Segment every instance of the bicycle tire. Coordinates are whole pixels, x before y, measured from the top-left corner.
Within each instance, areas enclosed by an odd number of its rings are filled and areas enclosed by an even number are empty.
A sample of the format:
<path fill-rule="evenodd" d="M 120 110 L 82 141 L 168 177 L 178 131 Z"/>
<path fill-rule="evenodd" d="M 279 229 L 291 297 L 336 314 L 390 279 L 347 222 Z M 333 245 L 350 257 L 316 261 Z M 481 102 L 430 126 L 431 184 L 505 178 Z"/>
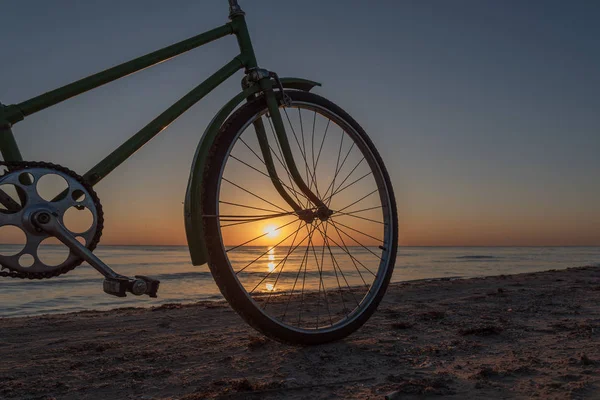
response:
<path fill-rule="evenodd" d="M 222 294 L 236 312 L 250 325 L 267 336 L 281 342 L 298 345 L 311 345 L 340 340 L 360 328 L 371 316 L 378 306 L 386 291 L 393 272 L 397 252 L 398 230 L 396 204 L 391 182 L 383 161 L 372 142 L 360 125 L 342 109 L 330 101 L 316 94 L 289 89 L 286 93 L 292 101 L 292 107 L 296 104 L 301 115 L 300 107 L 313 107 L 317 118 L 317 111 L 333 115 L 338 123 L 343 125 L 342 129 L 351 129 L 361 151 L 367 152 L 369 157 L 368 163 L 377 167 L 377 187 L 383 186 L 384 196 L 379 191 L 379 197 L 385 200 L 384 218 L 387 222 L 384 228 L 387 242 L 385 251 L 386 261 L 385 266 L 382 258 L 376 279 L 376 293 L 370 293 L 370 287 L 367 296 L 369 301 L 343 323 L 319 329 L 318 314 L 316 329 L 308 329 L 291 325 L 278 320 L 263 310 L 238 278 L 229 258 L 223 238 L 219 218 L 204 218 L 203 222 L 210 270 Z M 202 190 L 202 211 L 205 216 L 219 215 L 220 190 L 224 171 L 233 147 L 252 121 L 267 115 L 267 106 L 263 95 L 242 106 L 228 118 L 221 128 L 209 153 L 204 173 L 204 184 Z M 318 228 L 323 241 L 323 253 L 326 244 L 330 247 L 330 239 L 317 227 L 312 229 L 313 237 Z M 348 285 L 348 292 L 338 282 L 341 300 L 353 290 L 354 286 Z M 329 301 L 322 276 L 319 285 L 319 295 L 322 282 L 324 301 Z M 337 279 L 336 260 L 330 248 L 333 269 Z M 287 303 L 288 307 L 294 295 L 293 288 Z M 335 227 L 340 239 L 344 240 L 337 227 Z M 348 253 L 350 260 L 356 265 L 352 255 Z M 300 306 L 300 317 L 302 314 L 303 302 Z M 331 190 L 334 197 L 335 181 L 334 177 L 334 186 Z M 347 313 L 347 307 L 344 303 L 343 311 Z M 288 256 L 294 244 L 288 248 Z M 318 266 L 318 258 L 315 253 L 315 260 Z M 304 269 L 305 278 L 307 272 L 305 264 Z M 343 272 L 338 263 L 339 273 Z M 310 245 L 306 244 L 307 254 Z M 318 173 L 315 166 L 314 176 Z M 300 263 L 299 275 L 302 268 Z"/>

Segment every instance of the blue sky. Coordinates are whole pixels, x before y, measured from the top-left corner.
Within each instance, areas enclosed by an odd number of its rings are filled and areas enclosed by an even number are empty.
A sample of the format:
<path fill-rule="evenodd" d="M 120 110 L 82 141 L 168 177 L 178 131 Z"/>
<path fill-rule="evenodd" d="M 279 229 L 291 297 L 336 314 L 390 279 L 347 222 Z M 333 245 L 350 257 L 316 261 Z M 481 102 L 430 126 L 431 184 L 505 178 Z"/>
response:
<path fill-rule="evenodd" d="M 519 1 L 307 1 L 242 0 L 260 65 L 284 76 L 300 76 L 324 83 L 317 91 L 347 110 L 372 137 L 390 171 L 398 201 L 402 245 L 600 245 L 600 95 L 600 4 L 595 2 Z M 3 2 L 0 31 L 4 48 L 0 70 L 0 102 L 15 103 L 222 24 L 227 20 L 227 1 L 118 1 L 88 2 L 50 1 Z M 238 54 L 235 37 L 229 37 L 44 111 L 15 126 L 17 138 L 26 159 L 58 162 L 82 173 L 216 69 Z M 96 187 L 106 211 L 105 243 L 184 243 L 182 203 L 194 149 L 210 117 L 239 90 L 241 72 L 202 101 Z"/>

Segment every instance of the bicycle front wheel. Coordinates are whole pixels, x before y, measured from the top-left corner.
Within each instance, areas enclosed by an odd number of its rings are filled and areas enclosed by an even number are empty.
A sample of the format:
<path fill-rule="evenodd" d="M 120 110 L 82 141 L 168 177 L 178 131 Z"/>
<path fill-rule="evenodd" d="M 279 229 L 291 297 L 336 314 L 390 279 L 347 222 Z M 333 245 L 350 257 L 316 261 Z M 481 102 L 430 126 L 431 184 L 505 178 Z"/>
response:
<path fill-rule="evenodd" d="M 342 109 L 324 98 L 308 92 L 287 91 L 292 103 L 280 109 L 295 162 L 307 185 L 334 213 L 327 219 L 303 220 L 274 188 L 254 126 L 255 121 L 262 120 L 267 134 L 268 146 L 280 183 L 294 200 L 305 210 L 315 209 L 291 177 L 269 115 L 264 97 L 260 97 L 240 108 L 226 121 L 216 139 L 207 161 L 202 198 L 203 220 L 211 272 L 222 293 L 236 311 L 252 326 L 271 338 L 292 344 L 316 344 L 341 339 L 357 329 L 368 320 L 382 299 L 392 274 L 396 255 L 398 230 L 396 206 L 390 179 L 380 156 L 362 128 Z"/>

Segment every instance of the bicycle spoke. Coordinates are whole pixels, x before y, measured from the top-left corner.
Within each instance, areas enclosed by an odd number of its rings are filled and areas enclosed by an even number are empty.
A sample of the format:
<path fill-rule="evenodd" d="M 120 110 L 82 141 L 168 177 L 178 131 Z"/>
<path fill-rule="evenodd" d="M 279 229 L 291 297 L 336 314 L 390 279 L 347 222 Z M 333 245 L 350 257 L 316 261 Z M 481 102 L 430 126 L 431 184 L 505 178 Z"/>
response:
<path fill-rule="evenodd" d="M 307 157 L 308 159 L 308 154 L 306 149 L 305 138 L 304 134 L 300 108 L 299 107 L 297 108 L 299 115 L 301 132 L 303 151 L 304 151 L 305 161 L 305 166 L 307 173 L 307 182 L 308 180 L 308 163 L 306 160 Z M 290 126 L 292 125 L 288 116 L 288 122 L 290 122 Z M 310 181 L 309 183 L 309 190 L 310 188 Z M 286 113 L 287 115 L 287 110 Z"/>
<path fill-rule="evenodd" d="M 312 169 L 312 175 L 315 179 L 314 180 L 314 185 L 318 196 L 321 197 L 318 183 L 319 183 L 317 178 L 316 180 L 317 172 L 318 159 L 320 155 L 317 157 L 317 161 L 315 161 L 315 133 L 316 115 L 316 111 L 314 111 L 313 121 L 313 125 L 311 133 L 311 147 Z M 325 138 L 325 135 L 322 142 L 321 149 Z M 308 185 L 310 189 L 313 185 Z M 328 118 L 328 127 L 330 121 Z M 310 167 L 309 168 L 310 171 Z"/>
<path fill-rule="evenodd" d="M 272 214 L 248 215 L 243 214 L 237 215 L 233 214 L 217 215 L 203 215 L 204 218 L 218 218 L 222 221 L 230 222 L 233 221 L 245 221 L 251 219 L 268 219 L 273 218 L 290 215 L 294 215 L 297 213 L 293 212 L 276 213 Z"/>
<path fill-rule="evenodd" d="M 316 110 L 314 113 L 313 122 L 313 126 L 311 134 L 311 154 L 312 158 L 313 174 L 316 175 L 315 161 L 315 157 L 314 138 L 315 129 L 316 115 Z M 298 108 L 299 112 L 300 114 L 300 108 Z"/>
<path fill-rule="evenodd" d="M 252 242 L 269 234 L 271 232 L 266 232 L 268 233 L 265 233 L 256 237 L 245 242 L 232 248 L 226 250 L 226 252 L 229 252 L 247 244 Z M 275 229 L 273 229 L 273 232 L 275 232 L 282 228 L 283 228 L 295 222 L 295 220 L 294 220 L 279 227 Z"/>
<path fill-rule="evenodd" d="M 316 325 L 316 329 L 318 329 L 319 323 L 320 298 L 321 286 L 323 289 L 324 297 L 329 316 L 331 325 L 333 324 L 330 313 L 329 309 L 329 305 L 327 299 L 327 295 L 325 286 L 322 277 L 322 270 L 319 264 L 318 260 L 312 239 L 315 229 L 318 229 L 318 226 L 322 224 L 322 222 L 317 225 L 313 227 L 309 241 L 308 246 L 310 249 L 311 247 L 319 273 L 320 280 L 319 281 L 319 286 L 317 296 L 317 310 Z"/>
<path fill-rule="evenodd" d="M 341 236 L 337 230 L 338 229 L 334 226 L 335 227 L 339 237 L 344 245 L 344 248 L 338 245 L 332 237 L 331 240 L 335 245 L 341 249 L 349 256 L 363 283 L 367 289 L 367 293 L 371 293 L 371 286 L 367 284 L 360 270 L 356 264 L 357 261 L 363 268 L 364 268 L 369 272 L 376 278 L 377 276 L 374 274 L 367 268 L 357 259 L 353 256 L 352 256 L 347 247 Z"/>
<path fill-rule="evenodd" d="M 227 182 L 249 194 L 279 209 L 285 212 L 287 212 L 285 209 L 265 199 L 238 185 L 232 182 L 226 178 L 222 177 L 223 180 Z"/>
<path fill-rule="evenodd" d="M 295 280 L 289 297 L 285 307 L 284 312 L 282 316 L 282 321 L 284 321 L 291 299 L 293 296 L 294 291 L 300 274 L 302 270 L 302 266 L 303 266 L 308 253 L 308 246 L 302 259 Z"/>
<path fill-rule="evenodd" d="M 279 177 L 277 178 L 281 184 L 291 191 L 294 196 L 299 204 L 301 204 L 301 202 L 297 195 L 298 194 L 305 198 L 307 197 L 304 194 L 293 189 L 293 185 L 290 173 L 269 144 L 269 148 L 272 153 L 283 167 L 290 181 L 291 186 L 287 186 Z M 266 163 L 247 143 L 240 137 L 239 139 L 262 163 L 266 168 Z M 252 168 L 271 179 L 270 175 L 269 175 L 250 166 Z"/>
<path fill-rule="evenodd" d="M 335 180 L 338 172 L 339 163 L 341 155 L 342 148 L 345 135 L 344 131 L 342 129 L 340 144 L 337 157 L 336 164 L 334 171 L 334 176 L 324 195 L 325 197 L 329 191 L 330 187 L 335 184 Z"/>
<path fill-rule="evenodd" d="M 338 244 L 333 238 L 329 238 L 332 242 L 349 256 L 353 262 L 362 279 L 366 286 L 366 283 L 362 277 L 362 274 L 354 262 L 355 261 L 359 263 L 362 267 L 372 275 L 376 278 L 378 276 L 374 273 L 368 268 L 359 260 L 352 255 L 348 249 L 348 248 L 345 242 L 339 232 L 337 228 L 333 223 L 332 225 L 336 230 L 338 236 L 343 244 L 343 247 Z"/>
<path fill-rule="evenodd" d="M 316 171 L 314 167 L 314 131 L 312 132 L 311 139 L 311 155 L 313 163 L 313 169 L 311 172 L 310 166 L 308 162 L 308 153 L 305 146 L 304 141 L 304 136 L 302 119 L 300 111 L 300 108 L 298 108 L 299 114 L 300 123 L 302 135 L 304 148 L 304 152 L 306 157 L 305 160 L 305 167 L 307 171 L 310 175 L 311 179 L 309 182 L 309 189 L 312 190 L 314 184 L 314 188 L 318 197 L 321 197 L 319 191 L 318 186 L 318 182 L 316 178 Z M 308 181 L 308 176 L 307 179 Z"/>
<path fill-rule="evenodd" d="M 342 214 L 347 215 L 355 214 L 372 210 L 377 209 L 383 208 L 386 206 L 380 205 L 378 206 L 376 206 L 358 210 L 350 211 Z"/>
<path fill-rule="evenodd" d="M 327 293 L 324 281 L 322 275 L 322 262 L 320 266 L 319 263 L 316 252 L 314 247 L 314 243 L 310 243 L 317 267 L 319 274 L 319 280 L 320 278 L 319 286 L 319 290 L 317 298 L 317 309 L 319 309 L 320 293 L 320 289 L 322 285 L 323 288 L 324 298 L 326 306 L 330 320 L 330 323 L 333 325 L 329 308 L 329 305 L 327 297 Z M 317 310 L 316 328 L 318 329 L 319 313 Z"/>
<path fill-rule="evenodd" d="M 376 189 L 364 196 L 363 197 L 347 206 L 346 206 L 341 209 L 337 211 L 340 212 L 356 204 L 370 196 L 378 191 L 380 189 Z"/>
<path fill-rule="evenodd" d="M 303 159 L 304 159 L 305 163 L 305 167 L 307 167 L 306 154 L 304 142 L 304 140 L 303 141 L 303 145 L 301 146 L 298 138 L 290 119 L 286 108 L 282 108 L 286 116 L 286 118 L 291 129 L 294 137 L 298 146 Z M 308 176 L 308 170 L 306 170 L 306 177 L 307 181 L 309 181 Z M 302 134 L 302 136 L 303 140 L 304 138 Z"/>
<path fill-rule="evenodd" d="M 354 166 L 350 172 L 338 187 L 339 188 L 335 189 L 335 184 L 333 190 L 332 188 L 332 193 L 328 199 L 329 200 L 336 194 L 339 189 L 354 172 L 360 165 L 365 159 L 363 156 L 360 161 Z"/>
<path fill-rule="evenodd" d="M 346 228 L 375 240 L 379 243 L 384 243 L 382 239 L 376 237 L 366 233 L 353 228 L 342 223 L 338 221 L 334 221 L 332 217 L 331 220 L 330 218 L 331 223 L 335 223 L 336 225 L 340 225 Z"/>
<path fill-rule="evenodd" d="M 319 150 L 319 151 L 316 162 L 313 167 L 313 171 L 315 172 L 315 176 L 316 174 L 317 168 L 320 158 L 324 143 L 325 139 L 327 135 L 328 130 L 331 120 L 328 119 L 327 125 L 325 131 Z M 313 126 L 313 136 L 314 134 L 314 124 Z M 317 183 L 317 193 L 318 191 L 318 181 Z"/>
<path fill-rule="evenodd" d="M 278 213 L 278 211 L 250 206 L 225 201 L 219 200 L 219 203 L 227 204 L 229 205 L 251 209 L 257 210 L 270 212 L 274 213 Z"/>
<path fill-rule="evenodd" d="M 270 292 L 266 302 L 263 308 L 265 310 L 270 300 L 272 295 L 276 288 L 280 277 L 282 273 L 288 258 L 293 251 L 292 249 L 293 247 L 299 231 L 300 231 L 301 223 L 304 221 L 301 221 L 297 231 L 291 244 L 287 254 L 284 259 L 283 264 L 279 271 L 271 292 Z M 275 270 L 277 267 L 277 265 L 273 270 L 268 272 L 270 273 Z"/>
<path fill-rule="evenodd" d="M 372 171 L 371 171 L 357 179 L 351 183 L 347 185 L 341 189 L 338 186 L 338 190 L 336 190 L 327 200 L 329 205 L 330 203 L 331 205 L 331 201 L 335 195 L 352 186 L 360 181 L 366 177 L 370 175 L 372 175 Z"/>
<path fill-rule="evenodd" d="M 299 116 L 301 133 L 302 141 L 305 157 L 308 158 L 308 154 L 306 148 L 303 126 L 300 107 L 297 108 Z M 308 167 L 308 163 L 306 160 L 305 167 L 308 173 L 309 166 Z M 310 181 L 309 183 L 309 189 L 311 188 Z M 308 179 L 308 174 L 307 175 L 307 181 Z M 288 120 L 289 122 L 289 117 Z"/>
<path fill-rule="evenodd" d="M 291 191 L 293 195 L 299 203 L 301 203 L 299 197 L 298 199 L 297 193 L 304 197 L 304 194 L 297 191 L 293 189 L 293 185 L 290 174 L 286 167 L 283 164 L 273 149 L 269 143 L 269 148 L 271 152 L 283 167 L 288 176 L 288 180 L 289 178 L 291 187 L 286 185 L 278 176 L 277 178 L 281 184 Z M 253 148 L 241 138 L 239 139 L 259 160 L 266 168 L 267 164 L 256 152 Z M 272 176 L 265 174 L 261 171 L 258 171 L 269 178 Z M 268 123 L 271 123 L 270 119 Z M 279 146 L 279 143 L 276 144 Z"/>
<path fill-rule="evenodd" d="M 341 299 L 344 312 L 346 312 L 346 307 L 345 302 L 343 296 L 342 290 L 337 272 L 336 267 L 336 266 L 333 262 L 333 258 L 332 261 L 332 268 L 333 268 Z M 320 229 L 319 232 L 323 240 L 321 259 L 321 265 L 324 265 L 324 259 L 325 247 L 327 243 L 326 238 L 327 230 L 328 226 L 326 223 L 325 228 L 325 232 L 323 233 Z M 331 251 L 330 249 L 328 245 L 328 248 L 331 255 Z M 348 315 L 347 312 L 346 315 Z"/>
<path fill-rule="evenodd" d="M 301 305 L 299 313 L 298 323 L 300 326 L 302 311 L 302 309 L 304 305 L 304 293 L 306 277 L 307 266 L 308 262 L 308 258 L 306 258 L 306 261 L 304 265 L 304 270 L 302 286 L 301 295 Z M 314 232 L 315 228 L 314 228 L 310 231 L 309 236 L 310 236 L 309 240 L 312 240 L 312 236 Z M 309 247 L 307 245 L 306 250 L 306 256 L 308 253 Z"/>
<path fill-rule="evenodd" d="M 292 188 L 294 184 L 293 182 L 293 178 L 285 162 L 284 163 L 285 158 L 284 158 L 282 149 L 278 139 L 273 125 L 270 118 L 267 118 L 271 129 L 272 135 L 277 146 L 281 159 L 277 156 L 271 146 L 269 145 L 270 150 L 275 156 L 286 172 Z M 297 200 L 303 208 L 307 208 L 310 201 L 302 192 L 302 196 L 306 199 L 306 202 L 302 202 L 297 197 Z"/>
<path fill-rule="evenodd" d="M 338 228 L 339 230 L 355 242 L 380 260 L 384 259 L 379 255 L 375 253 L 356 239 L 352 236 L 350 235 L 341 228 Z M 352 230 L 370 237 L 384 244 L 384 242 L 379 239 L 375 238 L 372 236 L 368 235 L 342 224 L 338 222 L 336 224 L 332 219 L 331 222 L 334 226 L 339 225 L 345 226 L 346 227 Z"/>
<path fill-rule="evenodd" d="M 232 155 L 230 155 L 230 157 L 239 162 L 247 166 L 257 172 L 270 179 L 272 179 L 272 178 L 269 174 L 259 170 L 242 160 Z M 298 192 L 294 189 L 290 187 L 285 183 L 278 177 L 277 176 L 277 180 L 294 195 L 298 201 L 299 202 L 300 202 L 297 196 L 296 197 L 296 193 L 301 195 L 304 196 L 304 194 L 300 192 Z"/>
<path fill-rule="evenodd" d="M 364 217 L 353 215 L 349 213 L 339 213 L 334 211 L 334 214 L 331 216 L 347 216 L 360 219 L 363 220 L 379 224 L 386 225 L 386 223 L 372 219 Z M 375 208 L 381 208 L 381 206 L 379 206 Z"/>
<path fill-rule="evenodd" d="M 286 261 L 289 255 L 288 255 L 277 264 L 273 269 L 274 270 L 269 271 L 265 277 L 249 292 L 251 294 L 263 283 L 265 279 L 269 277 L 277 268 L 281 263 Z M 292 251 L 292 252 L 296 250 L 296 248 L 300 246 L 309 236 L 310 235 L 306 235 L 302 240 Z"/>
<path fill-rule="evenodd" d="M 324 195 L 322 196 L 326 197 L 329 191 L 329 189 L 332 189 L 332 194 L 333 192 L 333 187 L 335 186 L 335 182 L 338 175 L 341 171 L 350 153 L 354 147 L 356 143 L 354 141 L 352 145 L 346 154 L 342 162 L 339 167 L 339 169 L 336 169 L 334 176 Z"/>
<path fill-rule="evenodd" d="M 277 218 L 294 215 L 295 217 L 295 213 L 287 213 L 283 215 L 278 215 L 270 217 L 255 218 L 243 220 L 237 220 L 241 222 L 235 222 L 230 224 L 220 225 L 221 228 L 229 227 L 234 226 L 246 224 L 256 222 L 262 221 L 270 219 Z M 231 220 L 226 219 L 225 221 L 232 221 L 230 222 L 236 221 L 235 219 L 231 219 Z"/>
<path fill-rule="evenodd" d="M 242 142 L 255 156 L 263 165 L 266 165 L 266 163 L 257 153 L 250 145 L 248 145 L 241 137 L 237 139 Z"/>
<path fill-rule="evenodd" d="M 308 167 L 308 163 L 305 152 L 303 152 L 296 134 L 286 109 L 284 108 L 283 107 L 284 112 L 289 123 L 293 134 L 298 146 L 299 146 L 301 155 L 305 162 L 306 178 L 310 189 L 311 185 L 315 183 L 315 177 L 310 171 Z M 309 178 L 309 173 L 310 175 L 310 181 Z"/>
<path fill-rule="evenodd" d="M 336 265 L 338 270 L 339 268 L 340 273 L 355 301 L 357 305 L 357 307 L 361 305 L 360 304 L 356 297 L 343 272 L 343 271 L 332 252 L 331 247 L 329 243 L 329 239 L 326 234 L 324 235 L 322 231 L 319 228 L 319 231 L 323 237 L 327 242 L 328 251 L 329 251 L 334 267 L 334 271 L 335 271 L 335 267 Z M 338 282 L 338 286 L 340 286 L 339 281 Z M 341 295 L 343 301 L 343 294 L 342 296 Z M 336 279 L 337 277 L 337 272 L 336 274 Z M 326 223 L 326 227 L 328 226 Z"/>
<path fill-rule="evenodd" d="M 242 272 L 247 268 L 266 255 L 270 250 L 275 248 L 278 246 L 294 234 L 296 232 L 293 232 L 290 234 L 285 238 L 276 244 L 275 246 L 271 247 L 249 263 L 240 270 L 234 273 L 237 275 Z M 297 230 L 295 231 L 300 231 L 300 225 Z"/>

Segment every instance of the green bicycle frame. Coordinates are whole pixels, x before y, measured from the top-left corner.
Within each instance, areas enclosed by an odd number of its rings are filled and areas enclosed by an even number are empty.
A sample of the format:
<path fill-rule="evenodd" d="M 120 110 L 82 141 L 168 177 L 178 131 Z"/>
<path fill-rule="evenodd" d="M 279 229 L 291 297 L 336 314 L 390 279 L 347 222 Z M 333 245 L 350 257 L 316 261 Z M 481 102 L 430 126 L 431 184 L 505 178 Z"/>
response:
<path fill-rule="evenodd" d="M 69 84 L 18 104 L 6 106 L 0 104 L 0 152 L 5 161 L 23 161 L 22 157 L 11 128 L 25 117 L 108 83 L 170 59 L 213 41 L 229 35 L 235 35 L 241 53 L 192 90 L 135 134 L 83 175 L 84 179 L 91 185 L 95 185 L 181 115 L 222 83 L 241 69 L 247 72 L 257 68 L 257 63 L 244 15 L 241 11 L 230 15 L 230 22 L 206 32 Z M 271 79 L 265 78 L 240 93 L 224 106 L 209 125 L 198 147 L 190 175 L 185 204 L 185 217 L 187 237 L 193 264 L 198 265 L 206 262 L 199 192 L 207 151 L 210 147 L 219 128 L 231 112 L 244 100 L 250 99 L 260 92 L 265 92 L 270 112 L 274 119 L 278 139 L 281 143 L 285 158 L 291 173 L 299 188 L 318 206 L 323 205 L 306 185 L 297 170 L 285 133 Z M 300 210 L 281 185 L 270 155 L 263 152 L 269 173 L 275 187 L 294 210 Z M 281 78 L 282 87 L 307 91 L 320 84 L 312 81 L 296 78 Z M 255 125 L 259 141 L 265 141 L 264 126 L 260 123 Z"/>
<path fill-rule="evenodd" d="M 113 81 L 169 59 L 228 35 L 233 34 L 239 37 L 241 53 L 148 124 L 90 170 L 83 176 L 91 185 L 96 184 L 141 147 L 197 102 L 242 68 L 256 68 L 256 59 L 249 39 L 244 17 L 242 16 L 227 24 L 165 48 L 127 62 L 15 105 L 6 107 L 4 111 L 4 120 L 12 125 L 27 116 Z M 6 161 L 19 161 L 21 157 L 12 134 L 5 129 L 0 137 L 0 149 Z"/>

